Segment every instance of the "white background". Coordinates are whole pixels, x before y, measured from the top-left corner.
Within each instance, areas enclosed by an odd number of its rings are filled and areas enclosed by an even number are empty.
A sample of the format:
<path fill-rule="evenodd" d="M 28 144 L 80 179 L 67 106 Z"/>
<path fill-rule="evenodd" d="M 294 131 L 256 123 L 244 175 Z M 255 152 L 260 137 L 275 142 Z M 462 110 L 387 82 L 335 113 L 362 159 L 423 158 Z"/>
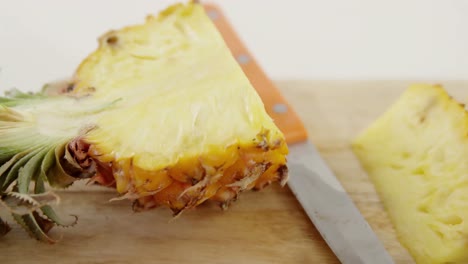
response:
<path fill-rule="evenodd" d="M 221 7 L 260 63 L 273 79 L 468 79 L 468 0 L 293 0 L 289 1 L 259 0 L 210 0 Z M 162 8 L 177 1 L 161 0 L 79 0 L 74 1 L 54 0 L 0 0 L 0 90 L 16 87 L 29 90 L 38 89 L 45 82 L 70 75 L 82 59 L 97 46 L 97 36 L 113 28 L 117 28 L 132 23 L 141 23 L 147 14 L 156 13 Z"/>

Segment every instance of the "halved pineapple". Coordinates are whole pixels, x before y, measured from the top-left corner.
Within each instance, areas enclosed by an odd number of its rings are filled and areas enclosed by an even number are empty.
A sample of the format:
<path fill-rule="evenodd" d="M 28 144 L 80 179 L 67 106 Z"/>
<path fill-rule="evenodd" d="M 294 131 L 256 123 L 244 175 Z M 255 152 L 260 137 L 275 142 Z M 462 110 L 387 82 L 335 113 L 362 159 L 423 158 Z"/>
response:
<path fill-rule="evenodd" d="M 441 86 L 419 84 L 411 86 L 392 107 L 359 136 L 353 143 L 354 150 L 374 184 L 394 224 L 400 241 L 409 251 L 417 262 L 426 264 L 437 263 L 468 263 L 468 114 L 462 105 L 453 100 Z"/>
<path fill-rule="evenodd" d="M 26 94 L 16 91 L 8 97 L 0 99 L 0 127 L 1 195 L 12 197 L 7 205 L 10 209 L 22 199 L 29 199 L 38 206 L 24 214 L 14 213 L 16 219 L 38 239 L 52 241 L 44 232 L 43 215 L 53 222 L 62 222 L 51 213 L 42 209 L 42 216 L 34 210 L 48 205 L 35 201 L 32 192 L 43 193 L 45 180 L 57 187 L 67 186 L 76 179 L 92 177 L 98 183 L 115 187 L 121 197 L 134 200 L 134 210 L 143 210 L 163 205 L 172 209 L 176 215 L 209 199 L 217 201 L 224 207 L 236 199 L 240 192 L 251 189 L 260 189 L 277 180 L 284 185 L 287 179 L 286 157 L 288 150 L 284 137 L 265 110 L 260 98 L 229 51 L 222 38 L 199 4 L 190 3 L 172 5 L 156 17 L 149 16 L 144 24 L 108 32 L 99 39 L 99 47 L 82 62 L 65 93 L 57 95 L 56 91 L 46 90 L 37 94 Z M 31 191 L 27 186 L 34 179 L 38 187 Z"/>

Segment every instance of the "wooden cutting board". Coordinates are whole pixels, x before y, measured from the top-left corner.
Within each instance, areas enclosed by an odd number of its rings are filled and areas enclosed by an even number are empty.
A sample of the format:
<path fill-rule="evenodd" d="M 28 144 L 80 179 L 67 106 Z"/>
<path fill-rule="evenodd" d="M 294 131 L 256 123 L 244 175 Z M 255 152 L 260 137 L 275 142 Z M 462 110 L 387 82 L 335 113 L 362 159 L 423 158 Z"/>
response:
<path fill-rule="evenodd" d="M 171 222 L 171 212 L 163 208 L 141 213 L 133 213 L 128 201 L 108 202 L 116 194 L 108 190 L 85 189 L 82 185 L 71 190 L 59 193 L 63 200 L 58 210 L 62 213 L 79 215 L 79 222 L 74 228 L 56 229 L 55 234 L 64 236 L 56 245 L 45 245 L 32 240 L 15 223 L 11 233 L 0 240 L 0 263 L 7 263 L 236 263 L 339 263 L 313 226 L 288 188 L 272 186 L 261 192 L 250 192 L 242 194 L 239 200 L 226 211 L 222 211 L 209 202 Z M 386 214 L 373 187 L 349 147 L 350 140 L 382 113 L 403 91 L 412 81 L 281 81 L 276 83 L 287 98 L 294 106 L 306 125 L 311 137 L 330 166 L 397 263 L 413 263 L 410 256 L 399 244 Z M 468 82 L 438 81 L 447 88 L 451 95 L 463 102 L 468 98 Z M 6 212 L 0 212 L 0 217 L 6 217 Z"/>

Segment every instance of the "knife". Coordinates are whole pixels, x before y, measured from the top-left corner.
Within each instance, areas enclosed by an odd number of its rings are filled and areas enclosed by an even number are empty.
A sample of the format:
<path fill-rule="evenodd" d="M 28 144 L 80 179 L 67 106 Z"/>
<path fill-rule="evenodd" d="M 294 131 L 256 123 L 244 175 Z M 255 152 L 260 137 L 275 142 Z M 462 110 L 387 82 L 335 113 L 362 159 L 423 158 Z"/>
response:
<path fill-rule="evenodd" d="M 319 152 L 309 140 L 307 132 L 301 120 L 271 81 L 256 62 L 218 7 L 212 4 L 203 4 L 206 12 L 215 25 L 251 83 L 255 88 L 262 99 L 267 111 L 284 134 L 290 151 L 288 158 L 289 176 L 288 185 L 323 238 L 341 262 L 347 264 L 384 264 L 393 263 L 392 259 L 331 170 L 320 156 Z"/>

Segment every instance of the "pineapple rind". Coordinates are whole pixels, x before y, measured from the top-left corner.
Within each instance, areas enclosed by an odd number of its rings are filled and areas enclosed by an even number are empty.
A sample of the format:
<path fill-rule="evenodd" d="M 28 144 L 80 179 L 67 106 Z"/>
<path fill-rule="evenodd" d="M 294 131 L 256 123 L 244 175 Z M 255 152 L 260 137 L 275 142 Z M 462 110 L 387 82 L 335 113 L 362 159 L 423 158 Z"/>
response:
<path fill-rule="evenodd" d="M 411 86 L 388 111 L 379 118 L 353 141 L 353 149 L 373 182 L 394 225 L 400 242 L 407 248 L 417 263 L 468 263 L 468 175 L 468 114 L 462 105 L 453 100 L 441 86 L 420 84 Z"/>

